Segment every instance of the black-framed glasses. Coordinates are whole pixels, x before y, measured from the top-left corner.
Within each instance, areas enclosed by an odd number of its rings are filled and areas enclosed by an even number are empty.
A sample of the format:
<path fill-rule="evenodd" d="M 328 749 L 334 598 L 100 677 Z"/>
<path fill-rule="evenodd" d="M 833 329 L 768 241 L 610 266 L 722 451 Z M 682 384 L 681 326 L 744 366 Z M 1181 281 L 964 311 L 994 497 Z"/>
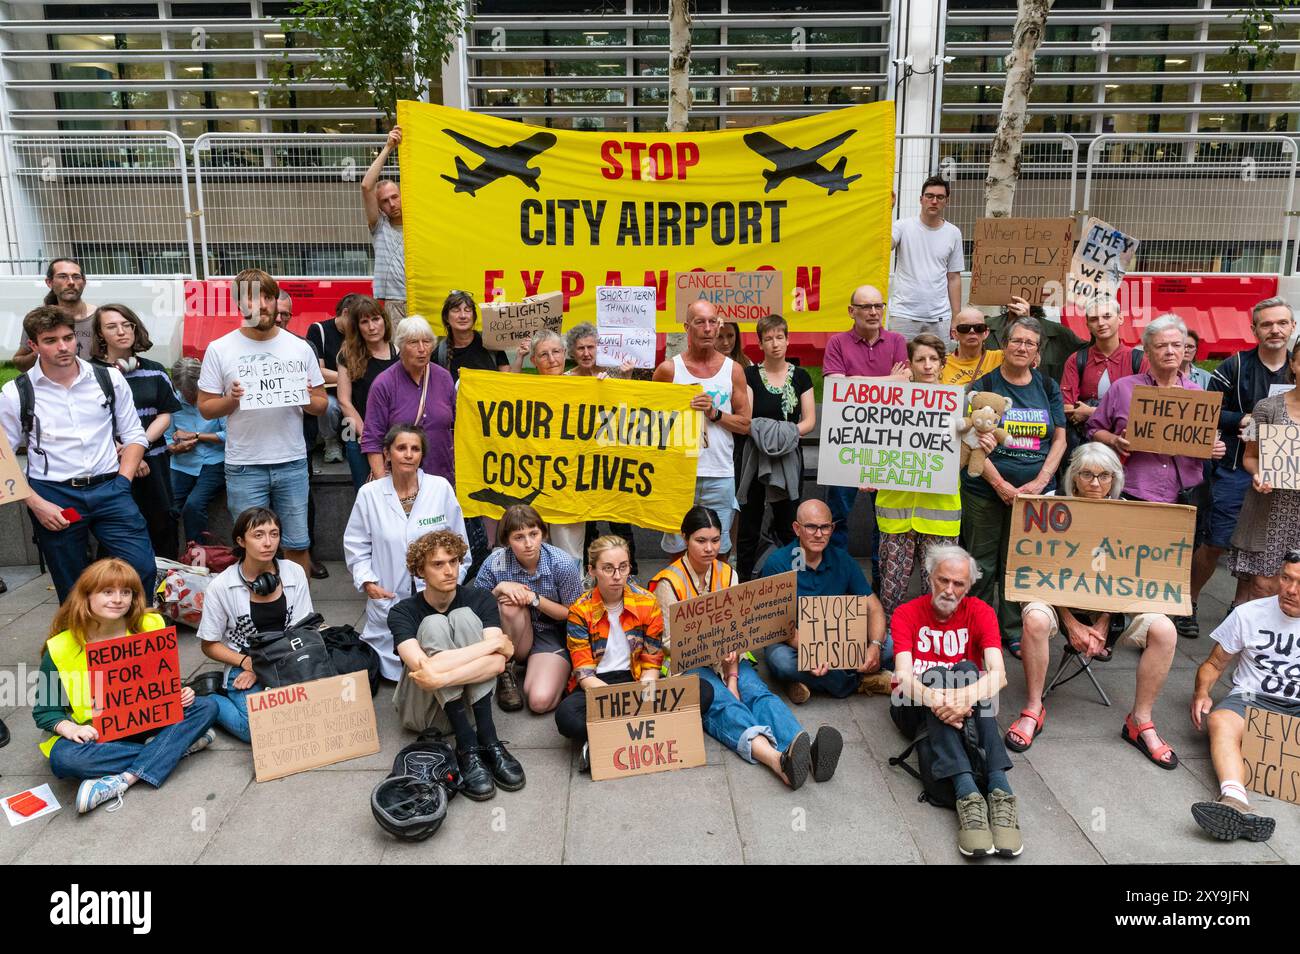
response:
<path fill-rule="evenodd" d="M 989 330 L 987 324 L 976 324 L 964 323 L 956 326 L 956 331 L 960 334 L 981 333 Z"/>
<path fill-rule="evenodd" d="M 851 307 L 855 309 L 869 311 L 884 310 L 886 306 L 885 302 L 877 303 L 858 303 L 851 303 Z"/>
<path fill-rule="evenodd" d="M 836 525 L 835 521 L 823 524 L 812 524 L 800 523 L 799 526 L 814 536 L 823 535 L 832 533 Z"/>

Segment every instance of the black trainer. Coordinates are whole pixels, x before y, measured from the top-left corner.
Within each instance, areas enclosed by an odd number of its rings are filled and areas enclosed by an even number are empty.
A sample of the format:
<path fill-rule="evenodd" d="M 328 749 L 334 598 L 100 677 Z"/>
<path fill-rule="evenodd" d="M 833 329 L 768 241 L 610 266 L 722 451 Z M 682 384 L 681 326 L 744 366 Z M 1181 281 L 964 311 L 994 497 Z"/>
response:
<path fill-rule="evenodd" d="M 480 747 L 484 757 L 490 767 L 496 785 L 504 790 L 512 792 L 522 789 L 527 782 L 521 763 L 507 751 L 504 742 L 499 741 L 493 744 Z"/>
<path fill-rule="evenodd" d="M 780 766 L 789 783 L 790 790 L 797 790 L 806 782 L 811 768 L 811 749 L 809 736 L 806 731 L 801 731 L 791 743 L 781 757 Z"/>
<path fill-rule="evenodd" d="M 811 758 L 813 778 L 817 783 L 829 781 L 834 776 L 843 747 L 842 734 L 832 726 L 822 725 L 818 729 L 811 747 Z"/>
<path fill-rule="evenodd" d="M 1197 618 L 1197 603 L 1192 603 L 1191 615 L 1187 616 L 1173 617 L 1177 633 L 1180 637 L 1187 638 L 1199 638 L 1200 633 Z"/>
<path fill-rule="evenodd" d="M 461 772 L 461 786 L 459 791 L 471 800 L 482 801 L 491 798 L 497 793 L 492 771 L 483 757 L 484 748 L 477 746 L 467 751 L 457 751 L 457 758 Z"/>
<path fill-rule="evenodd" d="M 0 748 L 2 748 L 8 744 L 10 740 L 10 732 L 4 722 L 0 719 Z"/>

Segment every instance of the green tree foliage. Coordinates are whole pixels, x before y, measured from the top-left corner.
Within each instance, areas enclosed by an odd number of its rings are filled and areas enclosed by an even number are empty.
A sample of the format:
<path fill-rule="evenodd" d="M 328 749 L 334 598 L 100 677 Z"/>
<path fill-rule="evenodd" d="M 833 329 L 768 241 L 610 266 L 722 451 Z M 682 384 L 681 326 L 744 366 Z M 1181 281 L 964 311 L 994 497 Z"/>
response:
<path fill-rule="evenodd" d="M 281 25 L 288 38 L 305 32 L 319 49 L 319 58 L 308 62 L 290 60 L 294 50 L 287 47 L 285 59 L 276 65 L 275 82 L 287 86 L 306 81 L 332 81 L 373 97 L 376 107 L 392 121 L 398 99 L 422 100 L 453 50 L 456 37 L 461 34 L 467 21 L 464 6 L 459 0 L 301 0 L 292 10 L 294 17 Z"/>
<path fill-rule="evenodd" d="M 1238 75 L 1242 72 L 1265 71 L 1272 69 L 1280 47 L 1276 29 L 1275 17 L 1277 13 L 1300 8 L 1300 0 L 1282 0 L 1276 3 L 1262 3 L 1255 0 L 1248 0 L 1247 6 L 1232 15 L 1241 18 L 1241 36 L 1228 49 L 1228 53 L 1233 59 L 1232 73 Z M 1235 91 L 1243 98 L 1248 98 L 1247 85 L 1238 78 L 1235 83 Z"/>

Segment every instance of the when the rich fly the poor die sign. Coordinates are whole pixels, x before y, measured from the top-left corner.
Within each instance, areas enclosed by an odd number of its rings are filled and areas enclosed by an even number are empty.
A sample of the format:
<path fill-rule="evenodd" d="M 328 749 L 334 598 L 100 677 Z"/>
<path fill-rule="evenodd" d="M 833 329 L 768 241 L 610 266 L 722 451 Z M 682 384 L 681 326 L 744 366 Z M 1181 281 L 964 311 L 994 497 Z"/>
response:
<path fill-rule="evenodd" d="M 1014 601 L 1040 600 L 1048 604 L 1094 611 L 1132 613 L 1147 612 L 1187 615 L 1191 610 L 1190 581 L 1196 510 L 1189 506 L 1117 500 L 1094 500 L 1049 496 L 1017 496 L 1012 513 L 1003 598 Z"/>
<path fill-rule="evenodd" d="M 920 384 L 868 378 L 829 378 L 825 383 L 818 463 L 818 483 L 824 486 L 867 486 L 879 489 L 915 490 L 948 494 L 957 491 L 959 476 L 959 446 L 955 431 L 962 403 L 963 388 L 953 385 Z"/>

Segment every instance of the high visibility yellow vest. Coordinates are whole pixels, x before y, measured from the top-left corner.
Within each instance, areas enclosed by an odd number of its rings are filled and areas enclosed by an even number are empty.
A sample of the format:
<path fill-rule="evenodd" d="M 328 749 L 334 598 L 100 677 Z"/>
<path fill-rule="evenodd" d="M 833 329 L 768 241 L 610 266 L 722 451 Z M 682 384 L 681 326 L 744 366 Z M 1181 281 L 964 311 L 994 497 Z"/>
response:
<path fill-rule="evenodd" d="M 716 592 L 731 587 L 734 581 L 734 570 L 729 564 L 716 560 L 713 563 L 710 576 L 710 589 L 706 591 L 697 590 L 685 565 L 686 555 L 666 566 L 649 581 L 648 587 L 654 591 L 658 583 L 667 583 L 675 595 L 674 603 L 695 597 L 704 592 Z M 665 654 L 662 671 L 665 676 L 670 673 L 671 647 L 671 633 L 669 625 L 669 614 L 664 612 Z"/>
<path fill-rule="evenodd" d="M 57 670 L 70 706 L 70 719 L 80 725 L 90 723 L 93 717 L 94 701 L 84 646 L 76 639 L 70 630 L 64 630 L 47 641 L 46 647 Z M 149 613 L 142 618 L 140 632 L 150 632 L 166 628 L 167 624 L 161 615 Z M 47 759 L 54 745 L 62 736 L 53 734 L 38 746 Z"/>
<path fill-rule="evenodd" d="M 903 534 L 913 530 L 920 534 L 945 537 L 957 537 L 960 531 L 961 515 L 960 490 L 950 494 L 895 490 L 880 490 L 877 496 L 876 505 L 877 526 L 880 532 L 891 534 Z"/>

